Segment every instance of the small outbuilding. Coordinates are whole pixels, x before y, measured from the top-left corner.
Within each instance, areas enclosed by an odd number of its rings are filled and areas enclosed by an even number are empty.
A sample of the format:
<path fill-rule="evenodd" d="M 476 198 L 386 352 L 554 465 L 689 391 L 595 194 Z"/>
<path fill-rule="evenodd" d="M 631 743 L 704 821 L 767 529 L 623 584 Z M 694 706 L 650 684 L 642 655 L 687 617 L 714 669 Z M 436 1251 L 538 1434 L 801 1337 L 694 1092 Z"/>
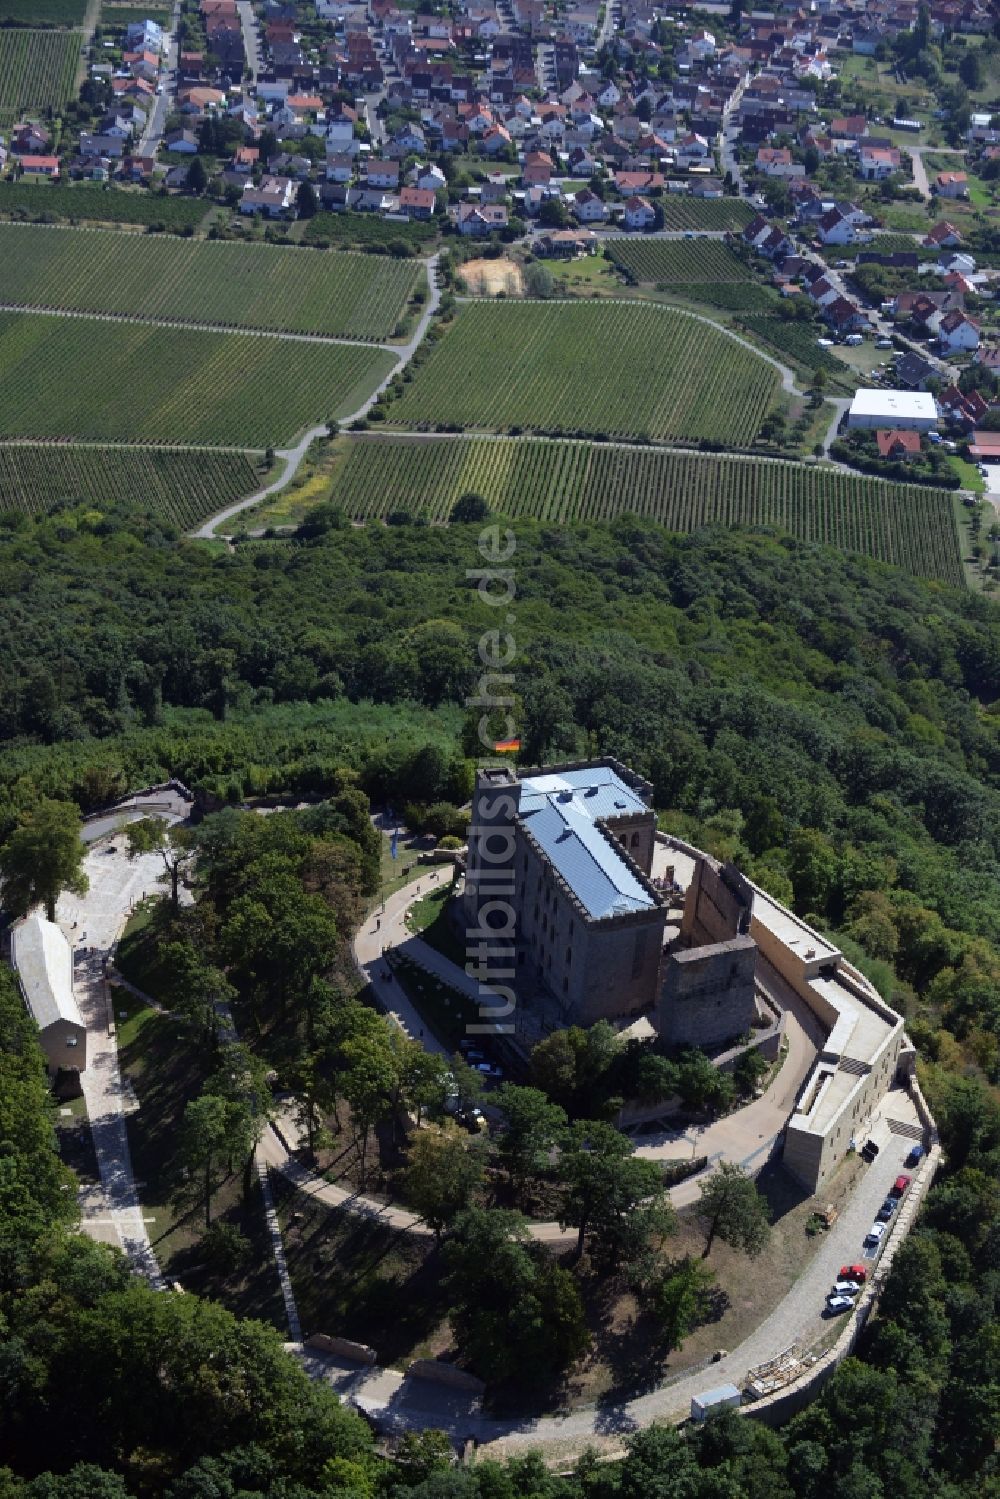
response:
<path fill-rule="evenodd" d="M 897 430 L 928 431 L 936 427 L 939 419 L 936 403 L 932 394 L 918 391 L 871 389 L 857 390 L 848 414 L 848 427 L 854 429 L 873 429 L 884 428 Z"/>
<path fill-rule="evenodd" d="M 39 1028 L 41 1045 L 51 1075 L 68 1070 L 82 1072 L 86 1069 L 87 1033 L 74 992 L 72 948 L 60 928 L 36 912 L 14 925 L 11 941 L 11 957 L 26 1005 Z"/>

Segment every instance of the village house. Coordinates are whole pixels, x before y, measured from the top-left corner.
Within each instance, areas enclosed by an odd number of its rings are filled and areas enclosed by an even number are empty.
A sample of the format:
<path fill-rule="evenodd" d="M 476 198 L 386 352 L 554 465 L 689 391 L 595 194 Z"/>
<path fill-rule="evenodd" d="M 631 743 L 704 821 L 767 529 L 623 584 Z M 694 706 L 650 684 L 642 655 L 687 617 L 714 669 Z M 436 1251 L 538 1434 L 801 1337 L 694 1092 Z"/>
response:
<path fill-rule="evenodd" d="M 267 175 L 263 177 L 259 186 L 255 188 L 250 182 L 245 185 L 239 206 L 240 212 L 244 214 L 260 213 L 267 217 L 278 219 L 294 214 L 296 183 L 290 178 Z"/>
<path fill-rule="evenodd" d="M 596 194 L 589 189 L 585 189 L 576 195 L 573 201 L 573 211 L 579 222 L 584 223 L 605 222 L 609 216 L 609 210 L 605 202 Z"/>
<path fill-rule="evenodd" d="M 790 148 L 761 147 L 757 153 L 755 161 L 756 168 L 768 177 L 777 179 L 805 176 L 805 167 L 800 163 L 794 162 Z"/>
<path fill-rule="evenodd" d="M 859 177 L 867 181 L 882 181 L 900 169 L 901 163 L 900 151 L 893 147 L 877 146 L 862 144 L 859 153 L 858 164 L 856 170 Z"/>
<path fill-rule="evenodd" d="M 968 180 L 966 172 L 955 171 L 953 172 L 941 172 L 935 177 L 934 187 L 937 194 L 941 197 L 951 199 L 966 199 L 969 195 Z"/>
<path fill-rule="evenodd" d="M 477 238 L 484 237 L 494 231 L 506 228 L 508 221 L 508 211 L 505 205 L 499 204 L 487 205 L 466 201 L 458 205 L 456 220 L 459 233 L 464 236 Z"/>
<path fill-rule="evenodd" d="M 58 157 L 50 155 L 22 155 L 20 159 L 20 168 L 25 178 L 29 180 L 55 180 L 59 178 L 60 170 Z"/>
<path fill-rule="evenodd" d="M 180 130 L 171 133 L 164 138 L 164 147 L 169 151 L 181 154 L 197 154 L 199 147 L 198 137 L 192 132 L 188 130 Z"/>
<path fill-rule="evenodd" d="M 937 341 L 942 351 L 948 354 L 960 352 L 970 352 L 978 348 L 980 336 L 980 325 L 962 310 L 956 308 L 943 315 L 937 323 L 936 330 Z"/>
<path fill-rule="evenodd" d="M 656 221 L 656 212 L 651 203 L 646 199 L 638 195 L 629 198 L 624 205 L 624 219 L 625 227 L 630 230 L 647 230 L 652 228 Z"/>
<path fill-rule="evenodd" d="M 833 208 L 819 220 L 817 227 L 820 240 L 825 245 L 848 245 L 854 243 L 857 237 L 856 229 L 852 221 L 837 208 Z"/>
<path fill-rule="evenodd" d="M 436 198 L 434 190 L 411 186 L 405 186 L 400 190 L 399 201 L 400 210 L 413 219 L 420 220 L 428 220 L 432 217 L 435 207 Z"/>
<path fill-rule="evenodd" d="M 879 456 L 885 459 L 905 461 L 913 457 L 919 457 L 921 450 L 921 440 L 919 431 L 895 429 L 877 429 L 876 439 Z"/>
<path fill-rule="evenodd" d="M 922 242 L 925 248 L 939 248 L 959 246 L 963 243 L 963 237 L 956 227 L 948 221 L 938 221 L 927 234 Z"/>

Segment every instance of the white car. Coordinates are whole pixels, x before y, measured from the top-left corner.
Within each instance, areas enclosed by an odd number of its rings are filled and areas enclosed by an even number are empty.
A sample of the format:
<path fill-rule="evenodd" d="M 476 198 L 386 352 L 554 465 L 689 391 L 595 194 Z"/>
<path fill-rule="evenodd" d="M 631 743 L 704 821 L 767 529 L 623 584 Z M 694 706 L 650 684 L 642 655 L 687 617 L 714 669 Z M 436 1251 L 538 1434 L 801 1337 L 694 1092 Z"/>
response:
<path fill-rule="evenodd" d="M 827 338 L 821 337 L 817 339 L 817 346 L 825 349 L 834 347 L 834 341 Z"/>
<path fill-rule="evenodd" d="M 864 1247 L 876 1247 L 881 1241 L 886 1231 L 886 1224 L 882 1222 L 875 1222 L 864 1239 Z"/>
<path fill-rule="evenodd" d="M 842 1295 L 829 1295 L 826 1299 L 826 1305 L 829 1312 L 836 1314 L 852 1310 L 854 1305 L 853 1301 L 850 1297 Z"/>
<path fill-rule="evenodd" d="M 860 1285 L 856 1282 L 852 1280 L 838 1280 L 833 1287 L 833 1295 L 854 1297 L 857 1296 L 860 1290 Z"/>

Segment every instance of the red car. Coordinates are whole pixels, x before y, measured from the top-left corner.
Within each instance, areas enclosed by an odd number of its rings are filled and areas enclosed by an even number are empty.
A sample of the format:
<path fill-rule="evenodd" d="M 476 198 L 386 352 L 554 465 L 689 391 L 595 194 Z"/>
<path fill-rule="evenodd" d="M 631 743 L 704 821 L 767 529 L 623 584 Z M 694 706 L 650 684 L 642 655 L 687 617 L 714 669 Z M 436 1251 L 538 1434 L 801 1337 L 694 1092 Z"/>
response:
<path fill-rule="evenodd" d="M 852 1265 L 845 1265 L 841 1267 L 838 1276 L 838 1280 L 853 1280 L 860 1283 L 864 1283 L 867 1278 L 867 1269 L 863 1265 L 857 1264 Z"/>
<path fill-rule="evenodd" d="M 900 1175 L 895 1181 L 891 1190 L 891 1195 L 902 1198 L 911 1182 L 911 1177 L 907 1175 Z"/>

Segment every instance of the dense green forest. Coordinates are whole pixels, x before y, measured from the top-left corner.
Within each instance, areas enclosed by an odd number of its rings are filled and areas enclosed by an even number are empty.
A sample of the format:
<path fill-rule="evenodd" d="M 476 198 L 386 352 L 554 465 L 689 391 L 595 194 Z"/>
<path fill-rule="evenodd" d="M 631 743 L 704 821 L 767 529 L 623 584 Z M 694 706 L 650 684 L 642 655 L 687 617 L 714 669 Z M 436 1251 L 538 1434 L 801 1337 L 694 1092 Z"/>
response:
<path fill-rule="evenodd" d="M 608 524 L 559 528 L 519 520 L 510 567 L 515 710 L 527 762 L 614 753 L 650 777 L 663 822 L 727 857 L 834 933 L 908 1016 L 947 1160 L 881 1298 L 878 1320 L 819 1400 L 779 1433 L 728 1417 L 695 1434 L 655 1430 L 635 1436 L 623 1464 L 589 1462 L 558 1478 L 534 1459 L 459 1471 L 432 1438 L 407 1444 L 393 1463 L 376 1454 L 367 1426 L 303 1378 L 272 1331 L 192 1296 L 159 1296 L 128 1279 L 119 1258 L 73 1233 L 73 1190 L 56 1154 L 41 1056 L 10 979 L 0 972 L 0 1466 L 0 1499 L 248 1499 L 344 1495 L 356 1499 L 744 1499 L 880 1499 L 918 1492 L 944 1499 L 1000 1492 L 994 1445 L 1000 1417 L 1000 1113 L 994 1088 L 1000 1076 L 1000 617 L 989 601 L 770 533 L 705 531 L 680 538 L 628 515 Z M 283 982 L 241 937 L 242 900 L 282 899 L 286 874 L 307 882 L 302 932 L 319 949 L 347 931 L 375 874 L 365 803 L 458 804 L 479 751 L 468 700 L 482 671 L 478 643 L 499 621 L 476 588 L 480 525 L 351 527 L 335 511 L 316 511 L 294 540 L 221 548 L 185 541 L 153 519 L 68 507 L 53 515 L 0 521 L 0 846 L 42 795 L 97 808 L 134 786 L 176 774 L 196 791 L 201 810 L 286 791 L 322 803 L 283 830 L 243 846 L 240 821 L 206 823 L 203 878 L 231 947 L 237 984 L 281 1007 Z"/>
<path fill-rule="evenodd" d="M 930 1048 L 941 1017 L 975 1063 L 997 1080 L 1000 1010 L 1000 619 L 988 601 L 780 536 L 709 530 L 681 538 L 627 515 L 610 524 L 560 528 L 524 521 L 516 526 L 514 688 L 526 762 L 612 752 L 649 776 L 670 824 L 735 859 L 777 894 L 858 942 Z M 0 651 L 6 666 L 0 691 L 0 839 L 40 792 L 97 808 L 125 788 L 175 773 L 213 804 L 271 792 L 322 795 L 341 766 L 351 767 L 374 802 L 462 800 L 456 756 L 477 754 L 472 715 L 462 708 L 479 675 L 478 638 L 496 623 L 468 573 L 481 563 L 475 525 L 353 528 L 324 511 L 294 541 L 250 544 L 225 552 L 179 539 L 150 521 L 79 510 L 11 522 L 0 556 Z"/>
<path fill-rule="evenodd" d="M 1000 1279 L 1000 1113 L 980 1083 L 953 1077 L 936 1098 L 949 1165 L 929 1197 L 921 1224 L 898 1256 L 862 1359 L 848 1359 L 819 1400 L 778 1433 L 730 1415 L 695 1433 L 656 1428 L 632 1436 L 625 1462 L 601 1465 L 584 1457 L 570 1476 L 555 1476 L 535 1457 L 459 1471 L 446 1444 L 431 1434 L 405 1440 L 392 1462 L 377 1454 L 368 1427 L 285 1356 L 277 1332 L 196 1298 L 157 1293 L 130 1278 L 121 1256 L 74 1233 L 71 1183 L 56 1154 L 42 1056 L 9 974 L 0 971 L 0 1421 L 0 1494 L 6 1499 L 255 1499 L 657 1499 L 873 1499 L 915 1492 L 946 1499 L 996 1492 L 994 1441 L 1000 1407 L 1000 1349 L 996 1329 Z"/>

